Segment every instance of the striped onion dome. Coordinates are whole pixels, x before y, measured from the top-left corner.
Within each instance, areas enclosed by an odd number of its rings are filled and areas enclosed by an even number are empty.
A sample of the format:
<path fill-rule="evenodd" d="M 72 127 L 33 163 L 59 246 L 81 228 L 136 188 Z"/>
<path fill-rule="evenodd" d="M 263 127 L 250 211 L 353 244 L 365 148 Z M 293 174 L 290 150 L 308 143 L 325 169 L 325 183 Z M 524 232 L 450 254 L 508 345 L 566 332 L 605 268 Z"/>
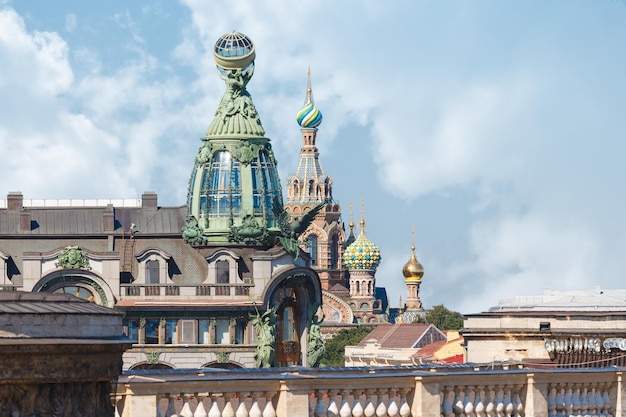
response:
<path fill-rule="evenodd" d="M 343 255 L 344 265 L 350 270 L 374 270 L 379 266 L 381 259 L 380 251 L 378 247 L 367 238 L 364 232 L 364 222 L 361 220 L 361 230 L 360 234 L 355 241 L 346 248 Z"/>
<path fill-rule="evenodd" d="M 299 125 L 303 128 L 317 128 L 321 124 L 322 120 L 322 114 L 320 110 L 314 105 L 312 101 L 308 101 L 305 105 L 297 114 L 296 119 Z"/>
<path fill-rule="evenodd" d="M 310 69 L 309 67 L 308 73 L 307 92 L 305 104 L 301 110 L 297 114 L 296 119 L 299 125 L 303 128 L 317 128 L 321 124 L 322 120 L 322 113 L 313 103 L 311 83 Z"/>

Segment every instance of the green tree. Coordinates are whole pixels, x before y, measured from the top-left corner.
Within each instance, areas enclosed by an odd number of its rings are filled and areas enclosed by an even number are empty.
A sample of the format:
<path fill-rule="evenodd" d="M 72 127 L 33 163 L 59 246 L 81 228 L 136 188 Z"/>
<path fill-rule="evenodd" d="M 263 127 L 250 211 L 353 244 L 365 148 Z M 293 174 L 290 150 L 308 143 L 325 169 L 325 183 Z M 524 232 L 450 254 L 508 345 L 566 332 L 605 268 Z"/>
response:
<path fill-rule="evenodd" d="M 325 367 L 341 367 L 345 366 L 345 347 L 357 345 L 361 341 L 374 329 L 370 326 L 359 326 L 353 328 L 340 330 L 335 336 L 325 342 L 325 353 L 320 362 L 320 366 Z"/>
<path fill-rule="evenodd" d="M 458 330 L 463 328 L 463 316 L 458 312 L 449 310 L 442 304 L 435 306 L 427 312 L 423 320 L 418 319 L 417 322 L 425 322 L 433 325 L 441 330 Z"/>

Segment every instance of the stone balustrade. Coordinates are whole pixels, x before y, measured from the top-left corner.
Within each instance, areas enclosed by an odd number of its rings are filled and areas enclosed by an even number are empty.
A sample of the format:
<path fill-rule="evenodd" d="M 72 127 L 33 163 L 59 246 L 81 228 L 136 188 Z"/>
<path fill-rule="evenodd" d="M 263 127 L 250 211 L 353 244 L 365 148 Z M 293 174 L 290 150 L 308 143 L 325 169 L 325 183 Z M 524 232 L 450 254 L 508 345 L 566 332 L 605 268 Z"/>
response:
<path fill-rule="evenodd" d="M 510 369 L 506 366 L 492 366 L 487 369 L 481 366 L 463 365 L 451 367 L 439 366 L 311 369 L 301 368 L 224 370 L 212 369 L 128 372 L 119 379 L 114 397 L 116 416 L 123 417 L 155 415 L 165 417 L 327 417 L 380 417 L 384 416 L 421 417 L 502 417 L 621 416 L 623 392 L 621 368 L 581 369 Z"/>

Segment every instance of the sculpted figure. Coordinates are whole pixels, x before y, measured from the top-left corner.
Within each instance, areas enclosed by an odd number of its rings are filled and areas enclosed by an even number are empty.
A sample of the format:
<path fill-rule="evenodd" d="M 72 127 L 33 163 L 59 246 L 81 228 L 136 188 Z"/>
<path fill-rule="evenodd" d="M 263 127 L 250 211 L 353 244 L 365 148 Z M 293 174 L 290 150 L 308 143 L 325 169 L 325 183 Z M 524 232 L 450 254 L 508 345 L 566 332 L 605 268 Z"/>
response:
<path fill-rule="evenodd" d="M 320 325 L 323 322 L 324 318 L 320 319 L 317 314 L 318 307 L 314 305 L 310 305 L 309 308 L 308 333 L 307 352 L 307 366 L 312 367 L 318 367 L 322 357 L 325 352 L 325 348 L 323 338 L 322 340 Z"/>
<path fill-rule="evenodd" d="M 262 314 L 257 311 L 256 315 L 251 315 L 251 320 L 255 328 L 255 332 L 257 341 L 257 347 L 255 355 L 255 366 L 261 368 L 270 367 L 274 365 L 275 351 L 275 332 L 276 314 L 275 307 L 272 307 Z"/>

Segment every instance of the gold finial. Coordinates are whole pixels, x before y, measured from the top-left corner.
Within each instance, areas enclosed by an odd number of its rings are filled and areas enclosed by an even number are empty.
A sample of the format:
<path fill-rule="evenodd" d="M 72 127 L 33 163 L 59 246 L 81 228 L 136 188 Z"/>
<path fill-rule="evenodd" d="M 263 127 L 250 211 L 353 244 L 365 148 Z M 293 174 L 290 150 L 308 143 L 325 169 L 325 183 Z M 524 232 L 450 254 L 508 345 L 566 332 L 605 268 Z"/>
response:
<path fill-rule="evenodd" d="M 308 76 L 307 85 L 307 95 L 306 104 L 311 103 L 312 103 L 312 95 L 311 80 L 311 76 L 310 65 L 308 68 L 308 73 L 307 78 Z"/>
<path fill-rule="evenodd" d="M 349 226 L 351 230 L 354 228 L 353 215 L 353 204 L 351 200 L 349 205 L 350 211 L 350 219 Z"/>
<path fill-rule="evenodd" d="M 400 296 L 399 299 L 399 304 L 398 315 L 396 319 L 396 323 L 403 323 L 403 316 L 402 318 L 403 312 L 403 303 L 402 296 Z"/>
<path fill-rule="evenodd" d="M 415 250 L 415 233 L 414 224 L 412 227 L 412 246 L 411 248 L 414 253 Z"/>

